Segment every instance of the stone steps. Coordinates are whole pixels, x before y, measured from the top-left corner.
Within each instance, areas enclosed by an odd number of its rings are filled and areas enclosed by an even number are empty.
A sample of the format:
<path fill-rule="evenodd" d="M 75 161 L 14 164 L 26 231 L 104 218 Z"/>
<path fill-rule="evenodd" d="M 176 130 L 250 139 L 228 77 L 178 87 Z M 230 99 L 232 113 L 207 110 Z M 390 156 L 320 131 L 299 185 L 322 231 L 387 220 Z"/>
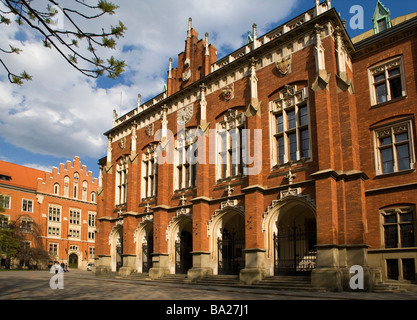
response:
<path fill-rule="evenodd" d="M 387 283 L 379 282 L 373 286 L 372 292 L 379 293 L 401 293 L 409 291 L 403 288 L 399 285 Z"/>
<path fill-rule="evenodd" d="M 326 292 L 325 288 L 319 287 L 312 284 L 310 277 L 300 276 L 269 276 L 271 277 L 266 277 L 259 281 L 254 282 L 251 286 L 253 288 L 264 289 L 268 289 L 288 291 L 305 291 L 322 292 Z"/>

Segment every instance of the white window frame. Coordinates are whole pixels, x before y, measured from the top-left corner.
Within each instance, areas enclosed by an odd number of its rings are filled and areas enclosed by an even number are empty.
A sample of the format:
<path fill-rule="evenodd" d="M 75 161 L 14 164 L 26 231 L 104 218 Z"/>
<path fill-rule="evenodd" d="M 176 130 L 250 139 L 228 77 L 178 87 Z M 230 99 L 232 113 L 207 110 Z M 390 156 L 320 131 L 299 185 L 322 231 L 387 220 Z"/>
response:
<path fill-rule="evenodd" d="M 3 220 L 0 220 L 0 229 L 5 228 L 7 228 L 10 222 L 10 217 L 9 215 L 1 214 L 0 215 L 1 216 L 0 218 Z"/>
<path fill-rule="evenodd" d="M 400 72 L 401 83 L 402 97 L 407 96 L 406 83 L 405 72 L 403 58 L 402 56 L 394 58 L 379 64 L 368 69 L 369 84 L 370 88 L 370 92 L 371 104 L 372 106 L 388 102 L 393 100 L 389 80 L 395 77 L 389 78 L 389 71 L 394 69 L 399 68 Z M 387 100 L 384 102 L 378 102 L 375 81 L 375 76 L 381 74 L 385 74 L 385 83 L 387 94 Z M 384 82 L 382 81 L 377 83 L 380 84 Z M 394 99 L 400 98 L 399 96 Z"/>
<path fill-rule="evenodd" d="M 72 225 L 80 226 L 81 224 L 81 209 L 71 208 L 69 210 L 69 224 Z"/>
<path fill-rule="evenodd" d="M 53 256 L 58 256 L 59 254 L 59 244 L 57 243 L 49 243 L 48 248 L 48 253 Z"/>
<path fill-rule="evenodd" d="M 413 131 L 412 120 L 404 120 L 406 121 L 397 122 L 384 125 L 373 129 L 374 149 L 374 153 L 376 173 L 377 176 L 390 174 L 400 172 L 406 172 L 415 169 L 415 152 L 413 136 L 414 136 Z M 409 149 L 410 165 L 409 169 L 399 171 L 398 164 L 397 154 L 395 151 L 395 146 L 397 145 L 395 138 L 395 133 L 399 132 L 398 130 L 408 131 L 408 141 Z M 386 173 L 383 172 L 383 167 L 380 149 L 384 149 L 380 145 L 380 137 L 384 135 L 391 135 L 392 139 L 391 145 L 393 149 L 393 161 L 394 167 L 392 172 Z M 406 144 L 401 142 L 397 144 L 400 144 Z"/>
<path fill-rule="evenodd" d="M 196 174 L 197 176 L 196 163 L 197 157 L 193 153 L 197 151 L 196 129 L 185 129 L 178 133 L 178 137 L 175 143 L 175 154 L 174 179 L 174 190 L 179 190 L 191 188 L 196 187 Z"/>
<path fill-rule="evenodd" d="M 1 196 L 3 196 L 3 209 L 11 209 L 11 196 L 2 194 Z M 6 199 L 7 197 L 7 201 Z M 7 207 L 6 205 L 7 203 Z"/>
<path fill-rule="evenodd" d="M 122 158 L 116 167 L 116 178 L 115 199 L 115 204 L 118 205 L 126 204 L 127 200 L 128 175 L 128 163 L 126 158 Z"/>
<path fill-rule="evenodd" d="M 151 144 L 142 155 L 142 173 L 141 194 L 141 198 L 146 199 L 157 196 L 157 189 L 158 175 L 157 171 L 158 167 L 157 163 L 157 159 L 156 144 Z"/>
<path fill-rule="evenodd" d="M 246 129 L 246 117 L 243 112 L 239 113 L 236 109 L 229 109 L 224 116 L 223 120 L 217 123 L 217 127 L 216 152 L 217 156 L 216 173 L 216 181 L 220 181 L 244 175 L 245 170 L 244 169 L 245 163 L 242 162 L 246 151 L 246 142 L 241 143 L 245 137 L 242 131 Z M 238 171 L 233 174 L 233 169 Z"/>
<path fill-rule="evenodd" d="M 21 210 L 22 212 L 33 213 L 33 209 L 34 201 L 30 199 L 22 199 L 22 205 Z M 26 203 L 26 209 L 25 206 L 25 201 Z M 30 207 L 29 205 L 30 203 Z"/>
<path fill-rule="evenodd" d="M 312 155 L 311 122 L 311 116 L 308 98 L 308 87 L 304 87 L 299 90 L 296 85 L 287 85 L 279 93 L 279 98 L 270 103 L 270 151 L 271 167 L 272 169 L 278 166 L 286 165 L 291 162 L 306 161 L 312 161 Z M 309 143 L 307 156 L 302 155 L 302 150 L 301 132 L 308 129 L 308 135 Z M 295 133 L 296 137 L 296 159 L 290 159 L 290 141 L 289 136 Z M 307 124 L 300 125 L 300 109 L 305 107 L 307 111 Z M 289 129 L 288 122 L 288 112 L 290 112 L 294 110 L 295 116 L 295 127 Z M 283 151 L 283 161 L 280 162 L 278 139 L 282 137 L 284 150 Z M 278 133 L 278 124 L 277 117 L 282 114 L 283 126 L 283 130 Z"/>

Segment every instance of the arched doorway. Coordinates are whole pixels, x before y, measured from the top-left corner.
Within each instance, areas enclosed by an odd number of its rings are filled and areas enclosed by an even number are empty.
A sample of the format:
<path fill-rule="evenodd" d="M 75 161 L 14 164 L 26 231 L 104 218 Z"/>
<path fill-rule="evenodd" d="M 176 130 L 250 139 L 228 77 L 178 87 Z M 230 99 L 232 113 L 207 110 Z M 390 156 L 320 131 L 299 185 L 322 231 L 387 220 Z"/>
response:
<path fill-rule="evenodd" d="M 218 255 L 218 274 L 229 275 L 235 275 L 239 274 L 240 270 L 244 268 L 245 264 L 244 252 L 245 244 L 244 219 L 241 215 L 230 213 L 224 217 L 224 226 L 221 231 L 221 237 L 218 237 L 217 243 Z"/>
<path fill-rule="evenodd" d="M 316 265 L 316 252 L 315 245 L 317 244 L 316 223 L 316 218 L 313 212 L 307 207 L 300 203 L 289 203 L 281 209 L 276 221 L 276 230 L 274 233 L 274 275 L 308 275 Z"/>
<path fill-rule="evenodd" d="M 122 225 L 116 225 L 112 230 L 110 234 L 109 240 L 111 249 L 111 268 L 112 272 L 117 272 L 123 265 L 123 261 L 122 257 L 123 251 L 123 229 Z"/>
<path fill-rule="evenodd" d="M 153 233 L 151 230 L 144 238 L 142 244 L 142 272 L 144 273 L 148 273 L 150 268 L 152 268 L 152 264 L 153 244 Z"/>
<path fill-rule="evenodd" d="M 172 219 L 167 228 L 166 237 L 168 244 L 168 250 L 169 258 L 168 267 L 171 274 L 186 274 L 188 270 L 192 268 L 192 254 L 191 254 L 193 246 L 192 231 L 192 215 L 187 213 L 185 214 L 178 214 Z"/>
<path fill-rule="evenodd" d="M 288 195 L 279 200 L 274 200 L 265 213 L 263 217 L 262 229 L 265 237 L 265 266 L 270 275 L 309 275 L 316 266 L 316 251 L 315 246 L 317 243 L 316 218 L 316 211 L 314 201 L 307 195 L 296 194 L 298 195 Z"/>
<path fill-rule="evenodd" d="M 75 253 L 71 253 L 68 258 L 68 268 L 78 269 L 76 268 L 78 268 L 78 255 Z"/>
<path fill-rule="evenodd" d="M 148 216 L 141 222 L 140 222 L 134 233 L 134 241 L 136 244 L 136 267 L 138 273 L 148 273 L 150 268 L 152 268 L 153 242 L 153 216 Z"/>
<path fill-rule="evenodd" d="M 186 274 L 188 270 L 192 268 L 192 253 L 191 255 L 192 247 L 192 237 L 191 233 L 186 230 L 183 230 L 180 235 L 175 244 L 175 274 Z"/>

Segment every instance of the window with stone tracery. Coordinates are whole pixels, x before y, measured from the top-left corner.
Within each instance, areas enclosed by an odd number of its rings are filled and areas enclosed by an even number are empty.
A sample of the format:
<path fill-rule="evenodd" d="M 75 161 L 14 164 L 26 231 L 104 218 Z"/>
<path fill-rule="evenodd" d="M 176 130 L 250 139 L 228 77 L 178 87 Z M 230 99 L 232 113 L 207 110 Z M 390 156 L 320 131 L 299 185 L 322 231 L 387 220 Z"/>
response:
<path fill-rule="evenodd" d="M 128 166 L 127 159 L 123 157 L 117 165 L 116 170 L 116 187 L 115 204 L 118 205 L 125 204 L 127 201 L 127 195 L 128 173 Z"/>
<path fill-rule="evenodd" d="M 229 109 L 224 116 L 224 120 L 217 124 L 217 180 L 221 180 L 232 177 L 243 175 L 245 166 L 244 159 L 246 150 L 246 146 L 244 130 L 246 126 L 246 118 L 244 113 L 238 113 L 238 111 Z"/>
<path fill-rule="evenodd" d="M 156 196 L 157 192 L 157 167 L 156 150 L 157 144 L 152 144 L 146 148 L 142 155 L 142 198 L 144 199 Z"/>
<path fill-rule="evenodd" d="M 406 95 L 405 86 L 405 81 L 402 58 L 400 57 L 394 59 L 378 65 L 369 69 L 369 74 L 371 86 L 371 104 L 374 105 L 386 102 Z"/>
<path fill-rule="evenodd" d="M 415 168 L 415 160 L 413 142 L 413 137 L 411 121 L 408 121 L 399 123 L 374 130 L 375 139 L 376 173 L 379 175 L 403 171 Z"/>
<path fill-rule="evenodd" d="M 179 190 L 187 188 L 196 186 L 197 170 L 197 156 L 196 129 L 185 129 L 178 133 L 178 137 L 175 143 L 176 154 L 175 175 L 175 185 L 176 190 Z"/>
<path fill-rule="evenodd" d="M 294 162 L 311 158 L 310 118 L 308 102 L 308 92 L 307 88 L 298 89 L 296 85 L 292 86 L 287 85 L 279 94 L 281 96 L 270 104 L 271 126 L 271 154 L 272 166 L 282 165 L 290 162 Z"/>

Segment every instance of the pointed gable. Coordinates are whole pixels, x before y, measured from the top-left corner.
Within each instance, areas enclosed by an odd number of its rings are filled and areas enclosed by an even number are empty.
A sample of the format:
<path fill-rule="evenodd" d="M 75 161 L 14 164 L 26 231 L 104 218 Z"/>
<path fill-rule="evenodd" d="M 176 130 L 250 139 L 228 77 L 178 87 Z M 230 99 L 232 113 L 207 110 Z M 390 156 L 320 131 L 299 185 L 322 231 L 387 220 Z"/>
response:
<path fill-rule="evenodd" d="M 373 22 L 374 34 L 376 34 L 384 31 L 390 28 L 391 28 L 391 24 L 390 13 L 389 9 L 387 8 L 378 0 L 374 13 L 372 20 Z"/>

